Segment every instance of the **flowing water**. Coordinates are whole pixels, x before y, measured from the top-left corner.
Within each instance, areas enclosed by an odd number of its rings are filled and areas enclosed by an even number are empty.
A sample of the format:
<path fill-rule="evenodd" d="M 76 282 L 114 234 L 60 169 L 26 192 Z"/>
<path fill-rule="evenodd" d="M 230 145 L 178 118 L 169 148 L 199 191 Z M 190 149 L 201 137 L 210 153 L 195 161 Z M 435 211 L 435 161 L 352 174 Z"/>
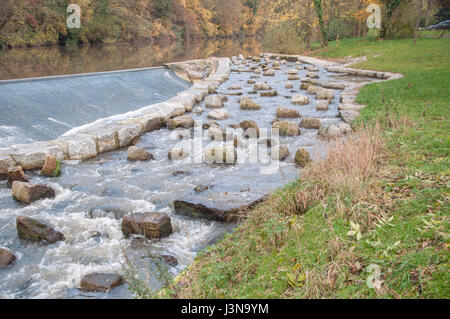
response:
<path fill-rule="evenodd" d="M 48 184 L 57 191 L 57 198 L 41 201 L 25 206 L 14 201 L 5 182 L 0 182 L 0 246 L 6 247 L 15 253 L 18 259 L 12 267 L 0 271 L 0 298 L 128 298 L 132 297 L 125 284 L 106 293 L 84 293 L 77 289 L 82 276 L 94 272 L 121 272 L 127 257 L 141 273 L 149 273 L 148 282 L 154 288 L 161 287 L 161 281 L 146 269 L 154 266 L 151 256 L 172 255 L 178 259 L 178 266 L 171 268 L 170 272 L 175 275 L 192 262 L 198 252 L 212 243 L 225 232 L 231 231 L 235 225 L 185 217 L 175 214 L 172 207 L 173 200 L 189 198 L 208 204 L 218 202 L 249 203 L 298 178 L 300 171 L 292 161 L 298 147 L 306 148 L 316 160 L 323 155 L 327 145 L 317 138 L 317 130 L 302 129 L 302 135 L 297 137 L 280 137 L 280 143 L 289 145 L 290 156 L 280 163 L 280 167 L 269 174 L 262 173 L 265 163 L 242 163 L 234 165 L 212 165 L 170 161 L 167 157 L 168 150 L 180 142 L 171 130 L 164 129 L 144 134 L 137 145 L 150 151 L 155 157 L 154 161 L 136 163 L 127 161 L 126 149 L 104 154 L 94 159 L 80 162 L 64 162 L 61 177 L 50 179 L 44 178 L 36 173 L 28 173 L 34 182 Z M 252 98 L 263 107 L 258 111 L 240 111 L 238 100 L 241 96 L 229 96 L 224 108 L 231 114 L 229 118 L 218 122 L 224 128 L 247 119 L 254 120 L 260 128 L 270 128 L 278 106 L 284 106 L 298 110 L 302 116 L 316 117 L 328 122 L 339 122 L 337 109 L 340 91 L 336 90 L 328 111 L 316 112 L 315 107 L 315 97 L 310 95 L 310 103 L 305 106 L 294 106 L 289 101 L 294 94 L 307 94 L 299 89 L 300 81 L 292 81 L 295 89 L 286 89 L 287 77 L 286 71 L 299 66 L 289 62 L 277 71 L 275 77 L 263 77 L 279 94 L 275 97 L 264 97 L 248 94 L 254 87 L 246 82 L 255 74 L 232 72 L 229 79 L 218 88 L 218 94 L 237 92 L 228 88 L 236 85 L 241 86 L 243 94 Z M 120 228 L 120 221 L 107 216 L 92 219 L 88 212 L 105 206 L 127 212 L 139 212 L 158 211 L 167 213 L 171 217 L 174 233 L 167 238 L 156 240 L 143 239 L 138 237 L 124 238 Z M 18 215 L 25 215 L 47 222 L 66 236 L 66 241 L 48 245 L 18 240 L 15 222 Z M 201 115 L 192 115 L 198 125 L 207 121 L 208 111 L 201 102 L 205 112 Z M 211 187 L 204 192 L 196 193 L 194 187 L 204 185 Z M 318 72 L 322 81 L 329 78 L 329 73 L 322 69 Z M 301 69 L 299 76 L 304 77 L 307 71 Z M 204 141 L 204 146 L 212 142 Z"/>

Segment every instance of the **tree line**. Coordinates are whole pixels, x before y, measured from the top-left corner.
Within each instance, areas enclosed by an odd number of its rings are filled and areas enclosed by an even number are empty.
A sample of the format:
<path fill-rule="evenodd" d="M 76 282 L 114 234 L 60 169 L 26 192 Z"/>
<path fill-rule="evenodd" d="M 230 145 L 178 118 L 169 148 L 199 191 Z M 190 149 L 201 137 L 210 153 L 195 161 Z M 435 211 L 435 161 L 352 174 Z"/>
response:
<path fill-rule="evenodd" d="M 449 0 L 443 0 L 201 0 L 11 0 L 1 0 L 0 13 L 0 47 L 53 45 L 58 44 L 71 45 L 87 43 L 119 43 L 188 40 L 200 38 L 229 37 L 264 37 L 273 42 L 301 42 L 306 48 L 310 48 L 312 42 L 320 41 L 325 46 L 328 41 L 340 38 L 364 36 L 368 33 L 366 22 L 369 13 L 365 10 L 370 3 L 379 4 L 382 9 L 382 27 L 376 35 L 383 38 L 407 37 L 412 36 L 417 28 L 449 17 Z M 67 7 L 72 3 L 79 5 L 81 9 L 81 29 L 67 28 L 66 21 L 68 16 Z"/>

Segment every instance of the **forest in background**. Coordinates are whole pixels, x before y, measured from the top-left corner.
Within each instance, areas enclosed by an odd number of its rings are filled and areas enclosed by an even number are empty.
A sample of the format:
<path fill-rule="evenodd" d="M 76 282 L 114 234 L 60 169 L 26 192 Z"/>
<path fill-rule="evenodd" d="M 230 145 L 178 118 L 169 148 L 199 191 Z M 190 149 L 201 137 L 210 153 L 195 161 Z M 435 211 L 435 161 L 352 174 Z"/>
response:
<path fill-rule="evenodd" d="M 302 47 L 308 50 L 313 42 L 321 42 L 324 46 L 329 41 L 343 38 L 363 36 L 367 35 L 366 20 L 369 14 L 366 9 L 370 3 L 380 4 L 383 12 L 383 25 L 377 36 L 388 38 L 400 38 L 411 37 L 417 27 L 449 19 L 450 0 L 274 0 L 88 0 L 0 0 L 0 47 L 40 46 L 45 45 L 70 45 L 92 43 L 129 43 L 134 42 L 151 43 L 155 41 L 176 41 L 180 39 L 190 40 L 202 38 L 227 37 L 260 37 L 283 50 L 288 51 Z M 81 9 L 81 29 L 69 29 L 66 24 L 68 15 L 67 6 L 72 3 L 79 5 Z"/>

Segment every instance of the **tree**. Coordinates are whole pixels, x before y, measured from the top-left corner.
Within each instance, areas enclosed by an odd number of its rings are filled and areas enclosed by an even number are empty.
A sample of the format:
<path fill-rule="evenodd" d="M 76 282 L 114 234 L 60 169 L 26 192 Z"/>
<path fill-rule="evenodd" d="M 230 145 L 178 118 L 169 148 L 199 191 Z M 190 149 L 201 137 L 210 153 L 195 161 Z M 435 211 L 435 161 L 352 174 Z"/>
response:
<path fill-rule="evenodd" d="M 324 18 L 324 13 L 322 5 L 322 0 L 313 0 L 314 5 L 317 17 L 319 21 L 319 27 L 321 35 L 322 45 L 327 47 L 328 43 L 328 33 L 325 25 Z"/>
<path fill-rule="evenodd" d="M 418 43 L 417 42 L 419 28 L 420 22 L 422 18 L 423 12 L 423 0 L 416 0 L 418 8 L 418 13 L 416 22 L 414 32 L 414 44 Z"/>

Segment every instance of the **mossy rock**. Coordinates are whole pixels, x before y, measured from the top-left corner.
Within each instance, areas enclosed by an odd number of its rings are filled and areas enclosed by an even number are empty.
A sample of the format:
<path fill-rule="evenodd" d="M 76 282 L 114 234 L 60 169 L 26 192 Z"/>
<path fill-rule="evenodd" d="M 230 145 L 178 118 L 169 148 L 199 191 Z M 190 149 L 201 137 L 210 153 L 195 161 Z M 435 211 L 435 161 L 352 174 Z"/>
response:
<path fill-rule="evenodd" d="M 299 166 L 303 168 L 304 167 L 309 163 L 311 162 L 311 158 L 309 153 L 307 150 L 303 149 L 299 149 L 296 153 L 295 158 L 295 163 Z"/>

